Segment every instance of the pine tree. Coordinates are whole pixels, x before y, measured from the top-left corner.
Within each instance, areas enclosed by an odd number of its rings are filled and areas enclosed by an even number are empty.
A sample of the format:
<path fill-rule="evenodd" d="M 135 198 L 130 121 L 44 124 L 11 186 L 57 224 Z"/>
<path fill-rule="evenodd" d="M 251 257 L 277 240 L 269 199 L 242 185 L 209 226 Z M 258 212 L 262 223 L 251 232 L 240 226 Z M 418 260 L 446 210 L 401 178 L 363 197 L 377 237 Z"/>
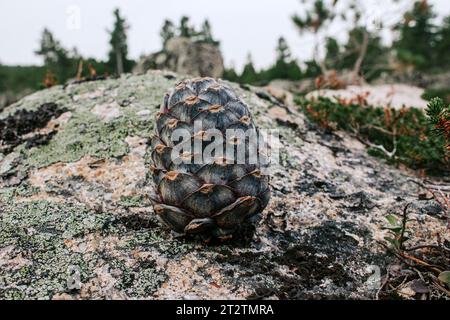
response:
<path fill-rule="evenodd" d="M 308 11 L 305 17 L 301 17 L 297 15 L 293 15 L 292 19 L 295 24 L 301 33 L 305 31 L 310 30 L 314 33 L 318 33 L 320 30 L 326 23 L 329 19 L 333 17 L 332 11 L 328 8 L 334 7 L 336 1 L 333 1 L 332 5 L 327 4 L 322 0 L 315 0 L 313 4 L 312 10 Z"/>
<path fill-rule="evenodd" d="M 213 36 L 212 33 L 211 26 L 208 20 L 206 19 L 203 23 L 201 27 L 201 31 L 198 34 L 200 38 L 200 41 L 206 43 L 211 44 L 215 46 L 217 46 L 220 44 L 219 41 L 216 41 Z"/>
<path fill-rule="evenodd" d="M 381 37 L 379 35 L 370 32 L 363 27 L 356 27 L 349 31 L 349 38 L 346 44 L 343 45 L 342 51 L 339 55 L 340 59 L 336 65 L 338 69 L 344 69 L 351 70 L 355 68 L 355 61 L 357 61 L 361 55 L 361 46 L 364 42 L 364 37 L 367 37 L 366 41 L 367 41 L 364 57 L 359 67 L 358 73 L 363 76 L 367 80 L 371 80 L 379 76 L 384 71 L 388 71 L 388 49 L 382 45 Z"/>
<path fill-rule="evenodd" d="M 362 0 L 351 0 L 347 1 L 329 0 L 315 0 L 312 6 L 306 6 L 313 1 L 308 2 L 304 1 L 305 13 L 301 16 L 295 14 L 292 18 L 293 22 L 301 33 L 309 32 L 315 36 L 315 43 L 313 59 L 309 64 L 307 73 L 312 74 L 316 73 L 316 67 L 320 68 L 322 74 L 326 74 L 329 69 L 349 69 L 354 76 L 355 81 L 362 74 L 369 74 L 374 77 L 380 73 L 380 61 L 386 58 L 386 54 L 381 54 L 384 49 L 381 45 L 380 39 L 378 35 L 379 30 L 375 31 L 368 31 L 369 26 L 368 21 L 376 22 L 377 28 L 386 28 L 389 22 L 384 23 L 373 21 L 372 13 L 366 8 Z M 350 40 L 343 47 L 338 43 L 336 39 L 330 37 L 331 30 L 338 25 L 342 32 L 348 32 Z M 322 50 L 326 53 L 324 59 L 320 57 Z M 379 60 L 375 59 L 378 54 L 380 54 Z M 372 64 L 376 70 L 371 69 Z M 385 64 L 381 69 L 387 68 Z M 370 55 L 372 60 L 368 59 Z"/>
<path fill-rule="evenodd" d="M 293 23 L 301 34 L 308 32 L 310 32 L 314 35 L 315 39 L 313 58 L 316 65 L 320 66 L 322 73 L 326 73 L 326 66 L 319 59 L 319 55 L 320 47 L 323 41 L 319 35 L 320 31 L 326 28 L 326 26 L 331 24 L 331 23 L 335 17 L 335 15 L 332 10 L 335 6 L 337 1 L 333 0 L 329 3 L 322 0 L 315 0 L 312 6 L 309 10 L 307 9 L 305 16 L 294 15 L 292 18 Z"/>
<path fill-rule="evenodd" d="M 166 45 L 168 40 L 169 40 L 175 36 L 175 29 L 174 25 L 171 21 L 166 19 L 160 32 L 161 40 L 162 38 L 163 47 L 164 49 Z"/>
<path fill-rule="evenodd" d="M 186 16 L 182 16 L 180 20 L 179 31 L 179 36 L 189 38 L 195 35 L 195 31 L 193 27 L 190 26 L 190 18 Z"/>
<path fill-rule="evenodd" d="M 115 9 L 114 14 L 115 20 L 113 30 L 109 32 L 110 34 L 110 44 L 111 48 L 109 53 L 108 66 L 112 69 L 110 70 L 115 70 L 116 74 L 119 75 L 125 72 L 130 72 L 133 64 L 133 62 L 127 59 L 128 52 L 127 39 L 127 31 L 129 28 L 125 20 L 121 15 L 119 9 Z"/>
<path fill-rule="evenodd" d="M 315 60 L 307 60 L 309 61 L 305 61 L 306 68 L 304 73 L 304 77 L 309 78 L 314 78 L 321 75 L 322 71 L 320 67 Z"/>
<path fill-rule="evenodd" d="M 223 75 L 223 79 L 233 82 L 239 82 L 239 77 L 234 68 L 232 67 L 228 67 L 230 68 L 225 68 Z"/>
<path fill-rule="evenodd" d="M 413 66 L 420 70 L 424 70 L 430 67 L 433 63 L 433 58 L 436 41 L 436 36 L 435 27 L 432 22 L 435 16 L 431 4 L 430 6 L 426 0 L 423 0 L 414 2 L 413 8 L 404 15 L 403 22 L 396 26 L 396 28 L 400 34 L 399 39 L 395 42 L 394 47 L 396 50 L 398 59 L 402 62 Z"/>
<path fill-rule="evenodd" d="M 61 46 L 60 42 L 55 39 L 53 35 L 48 29 L 44 29 L 41 39 L 40 43 L 40 47 L 35 53 L 43 58 L 45 66 L 47 67 L 47 71 L 55 76 L 57 82 L 62 83 L 66 81 L 69 77 L 75 76 L 76 69 L 74 65 L 73 59 L 70 58 L 68 51 Z"/>
<path fill-rule="evenodd" d="M 436 63 L 441 67 L 450 68 L 450 15 L 443 20 L 443 24 L 439 29 L 437 33 L 437 40 L 435 52 L 436 54 Z"/>
<path fill-rule="evenodd" d="M 331 37 L 327 37 L 325 47 L 326 56 L 325 57 L 325 65 L 328 67 L 332 67 L 338 69 L 342 68 L 341 67 L 340 65 L 341 61 L 340 60 L 342 52 L 341 53 L 342 49 L 340 45 L 336 39 Z"/>
<path fill-rule="evenodd" d="M 276 56 L 277 58 L 275 64 L 270 69 L 265 72 L 267 80 L 279 79 L 283 79 L 298 80 L 302 77 L 302 72 L 296 61 L 292 59 L 290 50 L 288 45 L 286 41 L 283 37 L 280 37 L 276 49 Z"/>
<path fill-rule="evenodd" d="M 214 40 L 212 35 L 211 26 L 208 20 L 206 19 L 203 23 L 201 29 L 201 34 L 204 42 L 209 43 L 213 43 L 214 41 Z"/>
<path fill-rule="evenodd" d="M 278 39 L 277 49 L 276 47 L 277 59 L 277 61 L 281 61 L 287 63 L 291 58 L 291 53 L 287 43 L 283 36 Z"/>
<path fill-rule="evenodd" d="M 243 71 L 239 78 L 241 83 L 253 84 L 257 82 L 258 80 L 258 74 L 255 69 L 253 63 L 252 58 L 250 52 L 247 57 L 247 61 L 243 69 Z"/>

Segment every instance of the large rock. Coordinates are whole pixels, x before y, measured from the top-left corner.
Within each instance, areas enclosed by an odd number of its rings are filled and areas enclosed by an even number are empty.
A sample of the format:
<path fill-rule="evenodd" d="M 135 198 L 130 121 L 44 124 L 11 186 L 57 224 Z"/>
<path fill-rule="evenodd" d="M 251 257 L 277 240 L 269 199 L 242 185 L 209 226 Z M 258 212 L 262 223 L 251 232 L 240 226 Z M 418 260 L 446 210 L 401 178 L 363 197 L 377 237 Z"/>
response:
<path fill-rule="evenodd" d="M 315 99 L 319 97 L 324 97 L 345 102 L 346 103 L 352 103 L 361 104 L 361 101 L 369 105 L 385 108 L 386 107 L 391 107 L 397 109 L 413 107 L 422 109 L 426 108 L 428 102 L 422 98 L 424 91 L 422 88 L 404 84 L 386 84 L 384 85 L 378 85 L 348 86 L 344 89 L 335 90 L 327 89 L 317 90 L 309 93 L 306 97 L 309 99 Z"/>
<path fill-rule="evenodd" d="M 311 91 L 315 90 L 316 88 L 314 79 L 308 79 L 296 81 L 281 79 L 275 79 L 277 80 L 273 80 L 269 83 L 267 87 L 273 88 L 276 90 L 281 90 L 290 92 L 296 94 L 304 94 Z"/>
<path fill-rule="evenodd" d="M 135 73 L 144 73 L 150 69 L 161 69 L 173 71 L 182 74 L 197 76 L 208 76 L 218 78 L 222 76 L 224 71 L 224 64 L 222 55 L 219 47 L 211 44 L 191 41 L 189 38 L 178 37 L 169 40 L 166 45 L 165 49 L 161 52 L 142 58 L 137 64 L 133 71 Z"/>
<path fill-rule="evenodd" d="M 58 299 L 131 298 L 273 298 L 375 298 L 381 278 L 373 278 L 373 270 L 385 273 L 390 260 L 376 240 L 383 240 L 386 214 L 401 214 L 406 204 L 410 202 L 408 227 L 412 246 L 421 239 L 431 240 L 440 233 L 442 242 L 450 240 L 442 212 L 433 200 L 420 200 L 428 197 L 412 180 L 418 180 L 412 173 L 402 171 L 368 155 L 363 145 L 345 133 L 326 134 L 307 122 L 302 114 L 281 105 L 255 88 L 243 89 L 232 83 L 239 95 L 249 106 L 259 127 L 278 130 L 280 134 L 280 162 L 272 167 L 272 201 L 257 226 L 254 238 L 213 246 L 176 238 L 157 224 L 148 196 L 153 186 L 149 174 L 149 139 L 153 131 L 154 119 L 164 95 L 182 77 L 160 72 L 150 72 L 145 75 L 59 86 L 33 94 L 0 112 L 0 128 L 9 132 L 0 148 L 0 298 Z"/>

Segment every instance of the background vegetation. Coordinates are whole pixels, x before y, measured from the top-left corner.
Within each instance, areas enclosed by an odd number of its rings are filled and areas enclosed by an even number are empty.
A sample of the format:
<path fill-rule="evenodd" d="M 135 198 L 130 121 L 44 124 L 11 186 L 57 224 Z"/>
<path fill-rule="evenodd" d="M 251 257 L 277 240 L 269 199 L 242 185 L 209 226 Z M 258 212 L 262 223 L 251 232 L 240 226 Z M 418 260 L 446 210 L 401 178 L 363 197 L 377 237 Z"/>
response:
<path fill-rule="evenodd" d="M 315 40 L 314 54 L 310 60 L 298 61 L 292 55 L 287 41 L 281 35 L 276 44 L 273 64 L 264 69 L 256 70 L 249 52 L 247 62 L 241 72 L 231 67 L 226 68 L 223 78 L 243 84 L 265 85 L 276 79 L 281 79 L 299 83 L 305 80 L 318 86 L 339 87 L 340 81 L 325 82 L 324 77 L 331 74 L 335 77 L 346 75 L 352 82 L 362 81 L 369 82 L 386 79 L 398 82 L 417 84 L 420 79 L 450 72 L 450 15 L 437 24 L 436 13 L 426 0 L 415 1 L 399 20 L 388 25 L 381 21 L 375 26 L 368 24 L 367 12 L 363 11 L 361 0 L 315 0 L 301 2 L 303 15 L 295 14 L 291 17 L 293 26 L 299 30 L 299 36 L 306 34 L 313 35 Z M 348 104 L 322 99 L 318 101 L 307 101 L 301 95 L 297 102 L 310 118 L 328 130 L 342 129 L 354 133 L 368 145 L 372 153 L 386 158 L 393 162 L 406 164 L 410 167 L 436 173 L 448 169 L 448 114 L 443 116 L 445 125 L 429 122 L 438 104 L 443 111 L 450 102 L 450 87 L 437 87 L 431 82 L 431 86 L 426 85 L 425 100 L 440 97 L 443 101 L 431 105 L 428 117 L 420 110 L 410 109 L 400 110 L 376 108 L 364 104 L 364 100 L 357 104 Z M 76 49 L 69 50 L 63 47 L 48 29 L 43 30 L 36 54 L 43 58 L 43 66 L 10 66 L 0 65 L 0 94 L 11 96 L 13 100 L 38 89 L 64 83 L 70 80 L 115 76 L 131 71 L 136 62 L 128 57 L 127 32 L 130 27 L 117 8 L 113 13 L 114 22 L 109 34 L 109 52 L 104 61 L 81 56 Z M 191 24 L 189 17 L 183 16 L 178 23 L 165 20 L 160 31 L 162 52 L 170 38 L 185 37 L 197 42 L 220 46 L 220 42 L 214 38 L 211 25 L 207 19 L 198 29 Z M 347 36 L 343 43 L 329 36 L 329 32 L 338 20 Z M 395 36 L 389 47 L 383 43 L 381 33 L 388 30 Z M 441 135 L 433 135 L 433 128 L 441 125 Z"/>
<path fill-rule="evenodd" d="M 436 14 L 432 6 L 425 0 L 413 1 L 409 10 L 405 12 L 400 20 L 390 25 L 381 24 L 373 28 L 369 28 L 359 0 L 346 1 L 344 6 L 338 6 L 343 1 L 335 0 L 313 0 L 302 4 L 305 13 L 301 15 L 293 14 L 292 19 L 293 25 L 298 29 L 300 36 L 306 33 L 313 34 L 317 40 L 313 57 L 306 61 L 297 61 L 291 54 L 286 40 L 281 36 L 275 46 L 275 58 L 273 64 L 265 69 L 257 70 L 254 66 L 250 52 L 246 64 L 241 72 L 229 67 L 225 70 L 224 78 L 241 83 L 264 85 L 275 79 L 299 80 L 313 78 L 332 70 L 353 72 L 370 82 L 385 74 L 413 78 L 416 73 L 441 73 L 450 69 L 450 16 L 445 18 L 439 25 L 435 25 Z M 70 50 L 62 47 L 50 30 L 44 29 L 36 54 L 43 58 L 44 67 L 0 66 L 0 93 L 8 91 L 18 93 L 26 89 L 35 90 L 57 83 L 63 83 L 70 79 L 84 76 L 115 75 L 131 71 L 135 63 L 128 55 L 127 36 L 128 24 L 118 9 L 114 11 L 114 24 L 109 32 L 110 38 L 109 44 L 110 50 L 105 60 L 101 61 L 81 56 L 76 49 Z M 188 17 L 183 16 L 177 25 L 166 19 L 160 31 L 162 48 L 173 36 L 182 36 L 219 46 L 220 42 L 214 38 L 210 22 L 206 20 L 198 31 L 192 26 Z M 338 19 L 346 25 L 347 40 L 343 43 L 328 35 L 327 31 Z M 395 34 L 395 39 L 389 47 L 385 46 L 381 39 L 381 31 L 388 29 Z M 449 92 L 444 89 L 429 93 L 428 97 L 437 94 L 446 100 Z"/>

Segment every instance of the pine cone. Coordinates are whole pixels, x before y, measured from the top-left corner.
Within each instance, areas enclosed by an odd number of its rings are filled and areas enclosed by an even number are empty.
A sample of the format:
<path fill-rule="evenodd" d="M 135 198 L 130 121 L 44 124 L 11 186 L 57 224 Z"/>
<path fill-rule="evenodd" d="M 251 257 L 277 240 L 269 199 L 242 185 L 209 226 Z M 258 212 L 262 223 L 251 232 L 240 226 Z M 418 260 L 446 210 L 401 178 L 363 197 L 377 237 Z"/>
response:
<path fill-rule="evenodd" d="M 179 82 L 171 94 L 167 94 L 156 119 L 156 134 L 152 139 L 152 173 L 156 188 L 156 195 L 153 201 L 154 210 L 160 221 L 177 233 L 199 235 L 205 239 L 217 238 L 222 240 L 231 238 L 234 233 L 247 224 L 267 206 L 270 196 L 269 177 L 260 170 L 267 164 L 267 157 L 262 153 L 261 144 L 255 143 L 250 137 L 261 139 L 247 106 L 239 99 L 231 88 L 222 82 L 209 78 L 200 78 Z M 228 129 L 243 130 L 247 136 L 229 134 Z M 223 134 L 223 140 L 210 138 L 217 133 Z M 174 139 L 174 135 L 179 134 L 183 139 Z M 214 142 L 218 148 L 211 152 Z"/>

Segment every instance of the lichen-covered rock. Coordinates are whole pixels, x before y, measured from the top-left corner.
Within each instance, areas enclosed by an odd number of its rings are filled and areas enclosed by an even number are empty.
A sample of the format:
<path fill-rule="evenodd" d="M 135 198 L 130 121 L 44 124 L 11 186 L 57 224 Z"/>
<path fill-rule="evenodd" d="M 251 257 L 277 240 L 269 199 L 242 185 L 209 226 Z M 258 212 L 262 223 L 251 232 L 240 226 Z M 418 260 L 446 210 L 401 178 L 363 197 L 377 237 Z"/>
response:
<path fill-rule="evenodd" d="M 415 203 L 410 208 L 412 243 L 442 235 L 441 241 L 449 241 L 444 215 L 413 181 L 417 178 L 411 173 L 400 170 L 368 155 L 363 145 L 345 133 L 327 134 L 308 123 L 302 115 L 281 105 L 257 89 L 242 89 L 238 85 L 230 84 L 248 105 L 259 128 L 277 128 L 280 133 L 280 163 L 272 167 L 272 199 L 255 229 L 255 237 L 244 242 L 233 242 L 211 247 L 200 242 L 177 239 L 157 224 L 148 195 L 153 188 L 150 172 L 150 141 L 155 117 L 165 93 L 183 78 L 178 75 L 152 71 L 145 75 L 59 86 L 30 95 L 0 112 L 0 126 L 13 134 L 0 142 L 0 299 L 87 299 L 100 298 L 123 299 L 147 298 L 156 299 L 179 298 L 264 298 L 278 299 L 319 298 L 374 298 L 378 288 L 370 280 L 374 270 L 384 273 L 390 259 L 376 242 L 384 237 L 385 215 L 400 214 L 408 201 Z M 43 120 L 25 130 L 16 131 L 28 122 L 30 113 Z"/>
<path fill-rule="evenodd" d="M 207 76 L 217 78 L 222 77 L 224 70 L 224 63 L 222 54 L 219 47 L 212 44 L 192 41 L 191 39 L 182 37 L 175 37 L 168 41 L 163 51 L 144 57 L 136 65 L 133 72 L 139 74 L 144 73 L 150 69 L 161 69 L 173 71 L 182 74 L 194 76 Z"/>

